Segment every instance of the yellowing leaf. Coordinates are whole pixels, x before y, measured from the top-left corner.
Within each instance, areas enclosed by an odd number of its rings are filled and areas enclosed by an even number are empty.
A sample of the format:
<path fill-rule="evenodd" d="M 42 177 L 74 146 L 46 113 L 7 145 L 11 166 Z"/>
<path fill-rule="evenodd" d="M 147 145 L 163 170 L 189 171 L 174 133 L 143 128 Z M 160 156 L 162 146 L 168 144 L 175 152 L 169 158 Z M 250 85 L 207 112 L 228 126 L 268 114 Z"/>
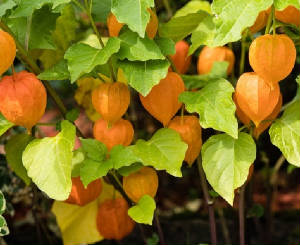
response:
<path fill-rule="evenodd" d="M 126 84 L 128 83 L 127 79 L 126 79 L 123 71 L 120 67 L 118 70 L 117 77 L 118 82 L 120 82 Z"/>
<path fill-rule="evenodd" d="M 96 220 L 98 209 L 99 204 L 108 199 L 113 198 L 114 194 L 114 189 L 112 185 L 107 184 L 102 179 L 102 186 L 103 188 L 101 194 L 98 199 L 84 206 L 80 206 L 74 205 L 59 201 L 55 201 L 52 207 L 52 212 L 55 214 L 58 225 L 61 231 L 64 245 L 89 244 L 97 242 L 103 240 L 103 237 L 98 232 L 96 224 Z M 117 192 L 115 192 L 116 197 L 121 195 Z"/>
<path fill-rule="evenodd" d="M 96 79 L 91 77 L 88 77 L 77 80 L 78 89 L 77 87 L 77 89 L 74 96 L 77 103 L 85 109 L 86 114 L 90 120 L 95 121 L 100 118 L 100 116 L 95 110 L 93 107 L 91 97 L 92 90 L 98 86 L 101 82 L 100 79 Z"/>

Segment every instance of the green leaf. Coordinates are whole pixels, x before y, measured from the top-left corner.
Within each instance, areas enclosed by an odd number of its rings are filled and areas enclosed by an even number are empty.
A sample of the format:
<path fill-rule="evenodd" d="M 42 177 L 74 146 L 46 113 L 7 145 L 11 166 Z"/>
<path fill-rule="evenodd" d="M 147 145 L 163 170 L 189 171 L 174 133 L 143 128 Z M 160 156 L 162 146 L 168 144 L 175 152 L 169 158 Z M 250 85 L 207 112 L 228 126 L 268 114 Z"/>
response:
<path fill-rule="evenodd" d="M 0 215 L 0 236 L 5 236 L 9 234 L 9 230 L 6 222 L 4 217 Z"/>
<path fill-rule="evenodd" d="M 253 1 L 245 0 L 230 0 L 232 1 L 224 0 L 214 0 L 212 6 L 212 11 L 217 17 L 214 18 L 216 25 L 216 35 L 212 46 L 222 46 L 228 43 L 237 41 L 241 38 L 241 34 L 244 29 L 253 25 L 259 13 L 260 12 L 269 8 L 273 2 L 273 0 L 257 0 Z"/>
<path fill-rule="evenodd" d="M 214 39 L 216 35 L 216 27 L 214 21 L 213 16 L 209 15 L 207 15 L 194 31 L 192 33 L 191 40 L 192 44 L 189 49 L 189 55 L 193 54 L 201 45 L 212 45 L 214 41 Z"/>
<path fill-rule="evenodd" d="M 110 152 L 110 156 L 107 160 L 108 163 L 109 161 L 109 165 L 112 165 L 114 169 L 118 169 L 122 167 L 129 166 L 134 163 L 139 161 L 139 159 L 134 153 L 132 150 L 132 147 L 125 147 L 121 145 L 117 145 L 113 147 Z"/>
<path fill-rule="evenodd" d="M 72 185 L 71 180 L 72 158 L 76 131 L 74 125 L 65 120 L 61 124 L 61 131 L 56 137 L 48 137 L 41 139 L 36 139 L 30 142 L 23 153 L 23 157 L 22 158 L 23 164 L 27 170 L 28 175 L 40 190 L 44 191 L 49 197 L 58 200 L 64 200 L 68 198 Z"/>
<path fill-rule="evenodd" d="M 159 48 L 153 40 L 148 38 L 147 36 L 143 39 L 138 36 L 138 34 L 133 32 L 129 30 L 126 31 L 120 35 L 121 43 L 120 49 L 118 53 L 118 55 L 119 59 L 124 60 L 122 59 L 127 59 L 131 61 L 143 61 L 161 59 L 165 59 L 164 55 L 161 52 Z"/>
<path fill-rule="evenodd" d="M 85 159 L 83 164 L 80 170 L 80 174 L 82 182 L 86 186 L 94 180 L 107 175 L 108 171 L 112 169 L 118 169 L 125 166 L 129 166 L 133 163 L 140 161 L 133 153 L 130 147 L 125 147 L 121 145 L 117 145 L 112 148 L 109 154 L 109 158 L 106 160 L 104 159 L 106 155 L 104 153 L 102 159 L 92 154 L 97 151 L 94 149 L 90 149 L 89 152 L 91 154 L 86 154 L 87 158 Z M 89 140 L 89 144 L 93 141 Z M 98 142 L 99 143 L 103 145 L 102 143 Z M 101 152 L 100 150 L 98 154 Z"/>
<path fill-rule="evenodd" d="M 71 122 L 73 122 L 78 119 L 80 113 L 79 109 L 75 108 L 74 108 L 70 110 L 66 113 L 66 114 L 65 118 Z"/>
<path fill-rule="evenodd" d="M 158 45 L 161 51 L 164 56 L 171 55 L 175 54 L 176 50 L 175 49 L 175 43 L 172 39 L 166 38 L 161 38 L 159 37 L 155 39 L 156 44 Z"/>
<path fill-rule="evenodd" d="M 46 4 L 50 4 L 52 5 L 52 9 L 54 9 L 58 6 L 62 4 L 64 4 L 69 2 L 72 0 L 36 0 L 32 1 L 28 0 L 18 0 L 18 7 L 15 9 L 10 17 L 14 18 L 21 17 L 27 17 L 31 16 L 36 9 L 40 9 Z"/>
<path fill-rule="evenodd" d="M 0 191 L 0 215 L 3 214 L 6 209 L 6 201 L 4 196 L 1 190 Z"/>
<path fill-rule="evenodd" d="M 96 0 L 92 0 L 92 14 L 94 21 L 98 22 L 102 22 L 106 23 L 106 21 L 111 9 L 111 0 L 100 0 L 102 1 Z"/>
<path fill-rule="evenodd" d="M 24 45 L 27 41 L 28 43 L 28 47 L 31 51 L 31 49 L 55 49 L 54 40 L 53 42 L 52 33 L 55 28 L 56 20 L 59 14 L 51 12 L 50 6 L 44 6 L 44 7 L 35 11 L 30 22 L 29 18 L 25 17 L 13 18 L 8 19 L 7 22 L 8 25 L 13 32 L 20 43 Z M 28 33 L 27 27 L 30 31 L 28 35 L 27 31 Z M 44 17 L 47 16 L 47 18 Z"/>
<path fill-rule="evenodd" d="M 176 42 L 183 39 L 190 34 L 196 29 L 200 22 L 201 22 L 209 15 L 208 13 L 203 11 L 199 11 L 198 13 L 192 13 L 185 16 L 175 17 L 173 17 L 170 21 L 166 23 L 161 25 L 159 29 L 159 34 L 161 37 L 170 38 L 174 41 Z"/>
<path fill-rule="evenodd" d="M 152 237 L 148 237 L 146 240 L 147 244 L 146 242 L 146 245 L 158 245 L 159 243 L 159 235 L 158 237 L 157 233 L 153 232 L 155 233 L 152 233 Z"/>
<path fill-rule="evenodd" d="M 259 218 L 263 216 L 264 212 L 264 207 L 262 205 L 258 204 L 255 204 L 248 210 L 247 215 L 246 217 L 249 218 L 255 217 Z"/>
<path fill-rule="evenodd" d="M 98 49 L 92 47 L 86 44 L 80 43 L 75 44 L 69 48 L 65 54 L 64 58 L 68 60 L 68 68 L 71 75 L 71 82 L 75 81 L 81 76 L 92 71 L 96 66 L 106 64 L 111 55 L 117 52 L 120 48 L 120 39 L 112 37 L 114 38 L 110 38 L 104 48 Z"/>
<path fill-rule="evenodd" d="M 300 115 L 299 111 L 300 105 L 300 100 L 297 100 L 286 108 L 281 118 L 278 119 L 274 122 L 269 130 L 270 135 L 272 144 L 273 144 L 279 148 L 288 162 L 300 168 Z"/>
<path fill-rule="evenodd" d="M 230 83 L 226 80 L 221 78 L 217 80 L 210 82 L 202 89 L 196 92 L 184 92 L 179 96 L 179 100 L 183 102 L 186 106 L 187 111 L 191 113 L 197 112 L 200 116 L 199 120 L 202 127 L 205 128 L 212 128 L 216 130 L 222 131 L 226 133 L 235 138 L 239 137 L 238 136 L 238 123 L 235 114 L 236 107 L 232 99 L 232 94 L 234 91 L 234 89 Z"/>
<path fill-rule="evenodd" d="M 42 63 L 44 68 L 47 69 L 51 68 L 63 59 L 65 52 L 68 48 L 70 46 L 77 41 L 78 37 L 78 30 L 79 24 L 77 19 L 75 13 L 74 9 L 72 5 L 66 5 L 62 11 L 60 16 L 56 19 L 56 26 L 54 32 L 52 33 L 52 37 L 57 48 L 56 50 L 43 50 L 41 56 L 40 54 L 39 59 Z"/>
<path fill-rule="evenodd" d="M 127 24 L 129 28 L 133 31 L 138 33 L 140 37 L 144 38 L 145 34 L 145 30 L 148 22 L 149 22 L 150 18 L 150 13 L 146 10 L 149 8 L 154 7 L 154 0 L 130 0 L 126 1 L 122 0 L 112 0 L 112 4 L 111 9 L 112 12 L 116 17 L 119 22 Z"/>
<path fill-rule="evenodd" d="M 66 60 L 61 60 L 60 62 L 56 64 L 52 67 L 46 70 L 38 75 L 38 78 L 42 80 L 66 80 L 70 78 L 70 73 L 69 73 L 67 64 Z"/>
<path fill-rule="evenodd" d="M 291 5 L 299 9 L 300 9 L 300 4 L 299 0 L 274 0 L 274 4 L 276 9 L 281 10 L 282 10 Z"/>
<path fill-rule="evenodd" d="M 182 163 L 184 159 L 187 146 L 181 139 L 179 134 L 175 131 L 167 128 L 163 128 L 158 130 L 149 141 L 141 140 L 141 139 L 137 141 L 136 145 L 130 146 L 133 152 L 133 153 L 141 160 L 137 162 L 142 162 L 146 166 L 152 166 L 158 170 L 166 170 L 170 174 L 177 177 L 182 177 L 181 169 Z"/>
<path fill-rule="evenodd" d="M 18 134 L 16 135 L 15 135 L 9 139 L 5 146 L 6 158 L 8 163 L 11 168 L 16 174 L 18 176 L 28 185 L 30 184 L 31 180 L 28 176 L 25 167 L 23 166 L 22 157 L 23 152 L 28 144 L 33 138 L 30 135 L 26 134 Z"/>
<path fill-rule="evenodd" d="M 256 146 L 252 137 L 248 134 L 240 132 L 237 140 L 228 135 L 224 134 L 215 135 L 209 138 L 202 147 L 202 155 L 203 167 L 208 181 L 215 191 L 221 195 L 229 204 L 233 205 L 234 194 L 234 190 L 243 185 L 248 177 L 249 169 L 256 157 Z"/>
<path fill-rule="evenodd" d="M 108 171 L 113 168 L 112 162 L 107 162 L 103 161 L 101 162 L 90 159 L 85 159 L 82 164 L 82 166 L 80 169 L 80 178 L 84 186 L 87 187 L 88 184 L 97 179 L 107 175 Z"/>
<path fill-rule="evenodd" d="M 118 173 L 123 176 L 127 176 L 131 174 L 132 173 L 136 172 L 142 168 L 143 167 L 142 163 L 138 163 L 139 162 L 135 163 L 131 164 L 133 165 L 121 167 L 122 168 L 118 169 Z"/>
<path fill-rule="evenodd" d="M 153 218 L 155 209 L 156 209 L 156 204 L 153 198 L 148 195 L 143 195 L 145 196 L 141 197 L 137 204 L 138 205 L 136 205 L 132 207 L 128 210 L 128 214 L 132 219 L 138 223 L 149 224 L 147 225 L 152 225 Z"/>
<path fill-rule="evenodd" d="M 124 72 L 124 74 L 130 86 L 140 93 L 145 96 L 151 91 L 152 87 L 159 83 L 161 79 L 165 78 L 167 74 L 169 66 L 169 62 L 166 60 L 152 60 L 143 62 L 137 61 L 133 62 L 126 60 L 122 61 L 117 62 Z"/>
<path fill-rule="evenodd" d="M 6 11 L 12 9 L 15 5 L 16 7 L 16 3 L 12 0 L 0 0 L 0 7 L 1 5 L 0 12 L 0 16 L 1 18 L 4 14 L 5 16 Z"/>
<path fill-rule="evenodd" d="M 181 75 L 182 79 L 184 80 L 185 86 L 188 90 L 201 88 L 207 85 L 208 83 L 213 82 L 217 79 L 222 78 L 227 78 L 227 68 L 229 64 L 229 63 L 225 61 L 226 62 L 214 62 L 213 66 L 209 74 L 197 75 Z"/>
<path fill-rule="evenodd" d="M 76 177 L 80 176 L 80 168 L 81 168 L 83 163 L 85 159 L 85 156 L 81 147 L 73 152 L 72 163 L 72 177 Z"/>
<path fill-rule="evenodd" d="M 14 126 L 15 125 L 11 122 L 10 122 L 4 118 L 4 117 L 0 112 L 0 136 L 4 134 L 7 130 Z"/>
<path fill-rule="evenodd" d="M 196 13 L 200 10 L 205 11 L 210 14 L 211 12 L 211 8 L 210 3 L 206 1 L 194 0 L 192 1 L 190 1 L 175 13 L 174 16 L 175 17 L 185 16 L 192 13 Z"/>
<path fill-rule="evenodd" d="M 55 28 L 56 24 L 56 20 L 60 14 L 56 13 L 52 13 L 50 8 L 48 7 L 50 6 L 46 6 L 38 10 L 35 11 L 32 17 L 31 29 L 29 38 L 29 49 L 55 49 L 55 46 L 52 37 L 52 33 Z M 26 32 L 26 28 L 24 28 L 25 30 Z M 47 16 L 46 18 L 44 17 Z"/>
<path fill-rule="evenodd" d="M 80 140 L 82 145 L 82 149 L 86 156 L 86 157 L 96 161 L 102 161 L 106 158 L 107 150 L 106 146 L 102 143 L 97 140 L 93 139 L 88 139 L 80 138 Z"/>

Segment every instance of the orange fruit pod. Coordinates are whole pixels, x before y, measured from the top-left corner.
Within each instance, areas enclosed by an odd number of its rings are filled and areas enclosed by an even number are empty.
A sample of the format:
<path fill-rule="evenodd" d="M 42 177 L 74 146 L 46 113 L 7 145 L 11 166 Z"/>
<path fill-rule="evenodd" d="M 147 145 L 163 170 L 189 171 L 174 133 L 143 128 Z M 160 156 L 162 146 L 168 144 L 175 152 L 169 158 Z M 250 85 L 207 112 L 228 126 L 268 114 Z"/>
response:
<path fill-rule="evenodd" d="M 0 73 L 0 77 L 6 70 L 10 69 L 9 68 L 13 63 L 14 59 L 16 55 L 16 45 L 14 40 L 12 36 L 8 33 L 0 29 Z"/>
<path fill-rule="evenodd" d="M 259 31 L 265 27 L 267 23 L 268 17 L 268 12 L 266 9 L 265 11 L 261 11 L 257 17 L 254 24 L 250 27 L 249 28 L 252 34 L 253 32 L 253 34 Z"/>
<path fill-rule="evenodd" d="M 254 164 L 251 164 L 250 169 L 249 167 L 249 171 L 246 182 L 247 184 L 251 179 L 253 175 L 254 171 Z"/>
<path fill-rule="evenodd" d="M 277 83 L 287 77 L 291 72 L 294 66 L 296 58 L 296 50 L 295 46 L 293 42 L 288 36 L 283 34 L 279 35 L 274 35 L 266 34 L 255 39 L 251 44 L 249 50 L 249 61 L 251 66 L 254 71 L 266 81 L 273 83 Z"/>
<path fill-rule="evenodd" d="M 81 206 L 83 206 L 93 201 L 101 194 L 102 188 L 102 183 L 100 179 L 98 179 L 92 182 L 85 188 L 82 182 L 79 177 L 76 177 L 72 178 L 72 187 L 71 192 L 67 200 L 65 200 L 66 203 L 73 204 Z"/>
<path fill-rule="evenodd" d="M 169 128 L 173 129 L 179 133 L 183 141 L 188 144 L 188 148 L 185 155 L 185 159 L 184 160 L 191 166 L 200 153 L 200 152 L 202 145 L 202 139 L 201 126 L 200 126 L 198 118 L 195 116 L 176 116 L 176 117 L 172 119 L 168 126 Z"/>
<path fill-rule="evenodd" d="M 152 168 L 148 167 L 144 167 L 139 170 L 127 176 L 123 177 L 123 186 L 124 190 L 128 196 L 131 200 L 137 203 L 142 196 L 147 195 L 148 195 L 154 198 L 156 194 L 158 187 L 158 177 L 156 171 Z"/>
<path fill-rule="evenodd" d="M 106 121 L 102 119 L 98 119 L 95 123 L 93 129 L 94 138 L 101 142 L 105 144 L 109 152 L 115 145 L 121 145 L 126 146 L 130 145 L 133 139 L 134 134 L 134 130 L 132 124 L 127 120 L 121 119 L 110 126 L 109 125 Z"/>
<path fill-rule="evenodd" d="M 110 38 L 111 37 L 117 37 L 124 24 L 118 22 L 118 21 L 115 15 L 111 13 L 110 13 L 107 18 L 107 25 Z"/>
<path fill-rule="evenodd" d="M 116 82 L 114 83 L 108 82 L 100 84 L 97 88 L 93 90 L 92 95 L 92 103 L 96 111 L 100 114 L 102 118 L 111 123 L 113 123 L 117 121 L 124 115 L 128 108 L 130 101 L 130 92 L 128 88 L 124 83 Z"/>
<path fill-rule="evenodd" d="M 235 61 L 235 57 L 233 51 L 227 47 L 211 47 L 205 46 L 201 51 L 198 58 L 197 68 L 199 74 L 208 74 L 211 70 L 213 66 L 213 63 L 216 62 L 227 61 L 229 64 L 227 70 L 227 74 L 231 73 L 233 69 Z"/>
<path fill-rule="evenodd" d="M 10 76 L 4 76 L 0 82 L 0 95 L 1 101 L 0 106 L 0 110 L 4 117 L 8 120 L 19 126 L 25 127 L 29 131 L 40 120 L 43 115 L 45 111 L 47 100 L 47 95 L 46 90 L 44 86 L 38 78 L 32 73 L 26 71 L 22 71 Z"/>
<path fill-rule="evenodd" d="M 182 103 L 178 101 L 179 95 L 185 90 L 184 83 L 181 77 L 176 73 L 172 72 L 168 72 L 167 76 L 158 83 L 160 84 L 155 85 L 147 96 L 143 97 L 140 93 L 140 99 L 143 106 L 150 114 L 158 120 L 165 126 L 168 124 L 171 119 L 181 107 Z"/>
<path fill-rule="evenodd" d="M 174 55 L 171 55 L 171 58 L 177 70 L 180 74 L 182 74 L 186 73 L 191 63 L 191 60 L 192 56 L 188 56 L 189 46 L 189 44 L 183 40 L 182 40 L 178 42 L 177 42 L 175 46 L 176 51 Z"/>
<path fill-rule="evenodd" d="M 281 11 L 276 10 L 275 13 L 275 17 L 282 22 L 290 24 L 293 24 L 297 26 L 300 26 L 300 10 L 296 8 L 293 6 L 288 6 L 288 7 Z"/>
<path fill-rule="evenodd" d="M 119 22 L 116 17 L 113 13 L 110 13 L 107 19 L 107 25 L 109 33 L 109 36 L 113 37 L 117 37 L 118 36 L 120 31 L 124 25 L 124 24 Z M 152 39 L 155 37 L 158 29 L 158 20 L 157 16 L 155 12 L 149 8 L 147 11 L 150 13 L 150 19 L 146 27 L 146 32 L 149 38 Z"/>
<path fill-rule="evenodd" d="M 132 232 L 135 224 L 133 220 L 129 217 L 128 212 L 128 205 L 125 199 L 120 197 L 120 198 L 113 199 L 107 200 L 100 204 L 97 215 L 97 228 L 101 236 L 106 239 L 111 239 L 120 240 Z"/>
<path fill-rule="evenodd" d="M 249 72 L 241 75 L 237 82 L 235 93 L 236 103 L 243 113 L 249 118 L 253 121 L 256 127 L 271 114 L 275 107 L 278 102 L 280 95 L 280 89 L 278 83 L 274 84 L 273 88 L 262 78 L 254 72 Z"/>
<path fill-rule="evenodd" d="M 263 121 L 259 124 L 259 126 L 254 128 L 253 133 L 253 135 L 257 140 L 262 133 L 272 124 L 272 121 L 276 119 L 280 112 L 282 105 L 282 95 L 280 94 L 278 102 L 275 107 L 271 114 Z M 236 114 L 239 120 L 245 125 L 250 126 L 250 122 L 251 122 L 250 118 L 243 112 L 239 106 L 236 101 L 235 94 L 233 96 L 236 106 Z"/>

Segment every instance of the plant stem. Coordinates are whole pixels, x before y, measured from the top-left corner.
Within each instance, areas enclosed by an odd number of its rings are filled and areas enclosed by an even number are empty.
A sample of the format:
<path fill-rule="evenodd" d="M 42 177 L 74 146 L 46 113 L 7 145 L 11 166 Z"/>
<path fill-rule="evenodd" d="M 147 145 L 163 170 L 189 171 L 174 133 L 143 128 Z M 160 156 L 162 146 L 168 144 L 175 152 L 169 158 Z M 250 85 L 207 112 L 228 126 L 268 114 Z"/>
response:
<path fill-rule="evenodd" d="M 248 32 L 247 31 L 243 34 L 242 38 L 241 47 L 241 57 L 240 61 L 239 74 L 240 76 L 244 71 L 245 62 L 246 48 L 246 40 Z"/>
<path fill-rule="evenodd" d="M 240 241 L 240 245 L 245 245 L 245 185 L 247 184 L 245 184 L 240 188 L 239 199 L 239 229 Z"/>
<path fill-rule="evenodd" d="M 106 47 L 105 46 L 101 36 L 96 26 L 93 18 L 91 13 L 92 5 L 92 0 L 89 5 L 87 0 L 85 0 L 85 10 L 91 23 L 93 30 L 97 37 L 99 41 L 102 48 Z M 117 81 L 117 77 L 114 71 L 111 58 L 109 58 L 108 63 L 110 71 L 111 77 L 111 78 L 113 81 Z"/>
<path fill-rule="evenodd" d="M 199 156 L 197 160 L 198 170 L 199 170 L 200 178 L 202 189 L 204 196 L 205 202 L 207 206 L 209 215 L 210 227 L 211 243 L 212 245 L 216 245 L 217 243 L 216 226 L 214 210 L 213 204 L 214 204 L 213 200 L 210 197 L 208 191 L 208 186 L 206 180 L 205 174 L 203 169 L 202 164 L 201 156 Z"/>
<path fill-rule="evenodd" d="M 283 155 L 281 155 L 276 162 L 276 163 L 272 172 L 270 179 L 270 184 L 274 186 L 275 185 L 277 185 L 278 173 L 279 170 L 284 163 L 286 159 L 285 158 Z"/>
<path fill-rule="evenodd" d="M 167 19 L 170 19 L 172 16 L 173 15 L 172 10 L 169 3 L 169 0 L 163 0 L 163 2 L 164 6 L 167 11 Z"/>
<path fill-rule="evenodd" d="M 229 232 L 226 220 L 224 214 L 223 208 L 217 208 L 217 211 L 220 218 L 220 220 L 222 231 L 225 241 L 226 244 L 231 244 L 231 240 L 229 234 Z"/>
<path fill-rule="evenodd" d="M 267 24 L 266 25 L 265 34 L 269 34 L 272 20 L 273 16 L 272 18 L 273 14 L 273 13 L 272 10 L 268 17 Z"/>
<path fill-rule="evenodd" d="M 273 4 L 272 7 L 272 20 L 273 18 L 272 26 L 273 36 L 277 35 L 276 34 L 276 27 L 275 12 L 275 8 Z"/>
<path fill-rule="evenodd" d="M 154 216 L 154 220 L 157 228 L 160 244 L 160 245 L 164 245 L 166 244 L 164 238 L 164 236 L 161 226 L 158 216 L 157 211 L 155 211 Z"/>

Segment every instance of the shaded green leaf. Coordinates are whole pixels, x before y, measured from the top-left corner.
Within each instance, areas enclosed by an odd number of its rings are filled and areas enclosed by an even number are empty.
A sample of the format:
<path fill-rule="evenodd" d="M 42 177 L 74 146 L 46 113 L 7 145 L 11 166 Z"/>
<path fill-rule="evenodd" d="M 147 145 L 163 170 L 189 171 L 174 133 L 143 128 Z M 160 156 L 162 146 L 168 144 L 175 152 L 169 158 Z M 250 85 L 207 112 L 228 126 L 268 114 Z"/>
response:
<path fill-rule="evenodd" d="M 120 40 L 114 37 L 109 39 L 107 43 L 103 49 L 97 49 L 90 46 L 86 44 L 80 43 L 75 44 L 69 48 L 66 52 L 64 57 L 68 62 L 68 68 L 71 75 L 71 82 L 75 81 L 81 76 L 86 73 L 91 72 L 96 66 L 106 64 L 111 55 L 119 51 L 120 45 Z"/>
<path fill-rule="evenodd" d="M 175 49 L 175 43 L 172 39 L 166 38 L 160 38 L 160 37 L 155 39 L 156 44 L 158 45 L 163 55 L 168 56 L 166 55 L 171 55 L 175 54 L 176 50 Z"/>
<path fill-rule="evenodd" d="M 230 83 L 226 80 L 221 78 L 217 80 L 210 82 L 202 89 L 196 92 L 185 92 L 180 95 L 179 100 L 183 102 L 186 106 L 187 111 L 191 113 L 197 112 L 200 116 L 199 120 L 202 127 L 205 128 L 212 128 L 220 131 L 225 132 L 235 138 L 237 138 L 238 134 L 238 123 L 235 114 L 236 107 L 232 99 L 232 94 L 234 91 L 234 89 Z"/>
<path fill-rule="evenodd" d="M 6 11 L 12 9 L 15 5 L 16 7 L 16 3 L 12 0 L 0 0 L 0 7 L 1 5 L 0 12 L 0 16 L 1 18 L 4 14 L 5 16 Z"/>
<path fill-rule="evenodd" d="M 299 111 L 300 105 L 300 100 L 297 100 L 286 108 L 281 118 L 278 119 L 274 122 L 269 130 L 270 135 L 272 144 L 273 144 L 279 148 L 289 163 L 294 165 L 300 168 L 300 115 Z"/>
<path fill-rule="evenodd" d="M 141 197 L 137 204 L 129 209 L 128 211 L 128 215 L 135 221 L 138 223 L 149 224 L 147 225 L 152 225 L 153 218 L 156 207 L 156 204 L 153 198 L 148 195 L 143 195 L 145 196 Z"/>
<path fill-rule="evenodd" d="M 46 70 L 38 75 L 38 78 L 42 80 L 65 80 L 70 78 L 70 73 L 69 73 L 67 64 L 66 60 L 61 60 L 60 62 L 56 64 L 52 67 Z"/>
<path fill-rule="evenodd" d="M 122 60 L 127 59 L 131 61 L 143 61 L 161 59 L 165 59 L 164 55 L 161 52 L 159 48 L 153 40 L 148 38 L 147 36 L 143 39 L 138 36 L 138 34 L 128 30 L 126 31 L 120 35 L 121 44 L 120 49 L 118 53 L 118 57 Z"/>
<path fill-rule="evenodd" d="M 4 134 L 7 130 L 14 126 L 15 125 L 11 122 L 10 122 L 4 118 L 4 117 L 0 112 L 0 136 Z"/>
<path fill-rule="evenodd" d="M 137 171 L 143 167 L 142 163 L 138 163 L 139 162 L 135 163 L 131 164 L 133 165 L 121 167 L 122 168 L 118 169 L 118 173 L 123 176 L 127 176 Z"/>
<path fill-rule="evenodd" d="M 16 135 L 15 135 L 9 139 L 5 146 L 6 158 L 8 163 L 11 168 L 16 174 L 18 176 L 28 185 L 30 184 L 31 180 L 28 176 L 25 167 L 23 166 L 22 157 L 23 152 L 28 144 L 33 138 L 30 135 L 26 134 L 18 134 Z"/>
<path fill-rule="evenodd" d="M 208 181 L 215 191 L 221 195 L 229 204 L 233 205 L 234 194 L 234 190 L 243 185 L 248 177 L 249 169 L 256 157 L 256 146 L 252 137 L 248 134 L 240 132 L 237 140 L 228 135 L 224 134 L 215 135 L 209 138 L 204 144 L 202 148 L 202 155 L 203 167 Z"/>
<path fill-rule="evenodd" d="M 190 34 L 196 29 L 200 22 L 201 22 L 209 15 L 208 13 L 203 11 L 199 11 L 198 13 L 194 13 L 186 15 L 187 16 L 174 17 L 168 22 L 161 25 L 159 29 L 159 34 L 161 37 L 170 38 L 174 41 L 176 42 L 183 39 Z"/>
<path fill-rule="evenodd" d="M 154 7 L 154 0 L 126 0 L 128 1 L 120 0 L 112 0 L 112 4 L 111 9 L 112 12 L 116 17 L 119 22 L 127 24 L 129 28 L 133 31 L 138 33 L 140 37 L 144 38 L 145 34 L 145 30 L 148 22 L 149 22 L 150 18 L 150 13 L 146 10 L 149 8 Z"/>
<path fill-rule="evenodd" d="M 106 158 L 107 150 L 106 146 L 102 143 L 97 140 L 93 139 L 88 139 L 80 138 L 81 143 L 82 145 L 82 149 L 86 156 L 86 157 L 96 161 L 101 161 L 105 159 Z"/>
<path fill-rule="evenodd" d="M 96 0 L 92 0 L 92 13 L 93 19 L 97 22 L 105 22 L 105 24 L 107 19 L 109 12 L 110 14 L 111 6 L 111 0 L 100 0 L 102 1 Z"/>
<path fill-rule="evenodd" d="M 124 74 L 130 86 L 140 93 L 145 96 L 151 91 L 152 87 L 159 83 L 161 79 L 165 78 L 167 74 L 169 66 L 169 62 L 166 60 L 152 60 L 143 62 L 137 61 L 133 62 L 125 60 L 117 62 L 124 72 Z"/>
<path fill-rule="evenodd" d="M 62 121 L 61 126 L 61 132 L 54 137 L 48 137 L 41 139 L 36 139 L 30 142 L 23 153 L 23 157 L 22 158 L 23 164 L 27 170 L 27 173 L 34 183 L 51 198 L 58 200 L 63 200 L 67 199 L 71 190 L 72 183 L 71 182 L 72 158 L 76 131 L 74 125 L 67 121 Z"/>
<path fill-rule="evenodd" d="M 209 74 L 197 75 L 181 75 L 182 79 L 184 80 L 185 86 L 188 90 L 201 88 L 207 85 L 208 83 L 213 82 L 217 79 L 222 78 L 227 78 L 227 68 L 229 64 L 228 62 L 214 62 L 213 66 Z"/>

